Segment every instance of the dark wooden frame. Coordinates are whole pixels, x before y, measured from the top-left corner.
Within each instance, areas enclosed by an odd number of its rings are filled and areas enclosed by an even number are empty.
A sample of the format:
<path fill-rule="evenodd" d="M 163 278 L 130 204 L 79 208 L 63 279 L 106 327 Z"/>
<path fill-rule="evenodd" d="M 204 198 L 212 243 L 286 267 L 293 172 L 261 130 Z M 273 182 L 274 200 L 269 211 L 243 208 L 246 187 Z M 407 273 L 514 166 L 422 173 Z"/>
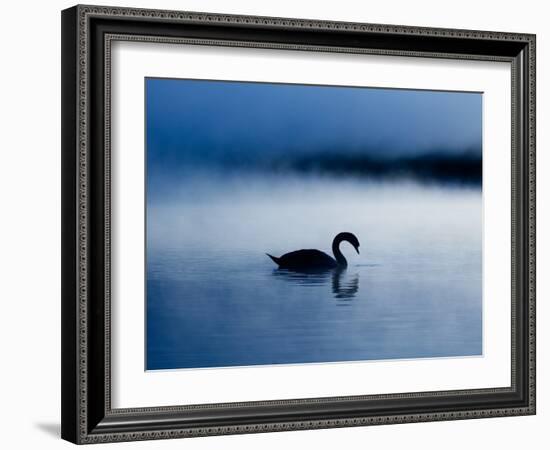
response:
<path fill-rule="evenodd" d="M 62 438 L 77 443 L 86 443 L 381 424 L 535 414 L 535 35 L 523 34 L 243 16 L 89 6 L 76 6 L 62 12 Z M 110 399 L 110 100 L 110 43 L 114 40 L 136 40 L 234 46 L 288 49 L 462 59 L 509 61 L 512 66 L 512 237 L 512 385 L 503 388 L 306 399 L 223 404 L 126 409 L 112 409 Z"/>

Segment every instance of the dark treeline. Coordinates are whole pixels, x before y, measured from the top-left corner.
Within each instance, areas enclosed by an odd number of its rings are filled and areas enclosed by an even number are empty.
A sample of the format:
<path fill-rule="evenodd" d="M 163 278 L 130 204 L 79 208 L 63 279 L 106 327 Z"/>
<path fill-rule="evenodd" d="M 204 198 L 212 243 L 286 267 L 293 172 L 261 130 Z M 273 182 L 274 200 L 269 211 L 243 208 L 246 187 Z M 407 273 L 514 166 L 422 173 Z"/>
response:
<path fill-rule="evenodd" d="M 347 176 L 377 178 L 402 178 L 415 179 L 419 181 L 466 184 L 481 184 L 482 178 L 482 161 L 480 156 L 473 154 L 443 154 L 428 154 L 417 156 L 403 156 L 396 158 L 386 158 L 363 155 L 346 155 L 328 154 L 302 157 L 274 163 L 272 168 L 281 171 L 292 171 L 300 173 L 314 173 L 337 176 Z"/>

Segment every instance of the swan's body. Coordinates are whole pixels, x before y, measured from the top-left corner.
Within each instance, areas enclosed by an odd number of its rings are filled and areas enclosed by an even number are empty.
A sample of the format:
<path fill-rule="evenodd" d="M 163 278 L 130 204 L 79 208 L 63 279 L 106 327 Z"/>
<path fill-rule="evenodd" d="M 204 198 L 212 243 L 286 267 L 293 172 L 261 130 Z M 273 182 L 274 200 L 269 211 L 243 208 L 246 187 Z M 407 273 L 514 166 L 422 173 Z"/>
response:
<path fill-rule="evenodd" d="M 296 270 L 322 270 L 347 267 L 347 260 L 343 255 L 339 248 L 341 242 L 345 241 L 351 244 L 359 254 L 359 242 L 355 235 L 348 232 L 344 232 L 339 234 L 333 239 L 332 248 L 334 258 L 319 250 L 313 249 L 303 249 L 284 254 L 280 257 L 275 257 L 269 254 L 266 254 L 281 268 Z"/>
<path fill-rule="evenodd" d="M 287 253 L 278 258 L 271 255 L 267 254 L 272 260 L 282 268 L 293 269 L 329 269 L 338 267 L 338 264 L 334 258 L 323 252 L 315 249 L 303 249 Z"/>

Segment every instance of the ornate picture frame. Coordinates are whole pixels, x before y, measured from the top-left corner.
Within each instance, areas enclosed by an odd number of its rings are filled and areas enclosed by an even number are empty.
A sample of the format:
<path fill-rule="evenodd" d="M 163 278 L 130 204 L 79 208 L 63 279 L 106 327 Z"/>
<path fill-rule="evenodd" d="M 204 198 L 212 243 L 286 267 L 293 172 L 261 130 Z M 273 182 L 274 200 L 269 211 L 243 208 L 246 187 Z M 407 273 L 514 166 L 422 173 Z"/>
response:
<path fill-rule="evenodd" d="M 535 35 L 526 34 L 264 17 L 227 15 L 78 5 L 62 12 L 62 438 L 77 444 L 371 425 L 535 414 Z M 113 43 L 122 41 L 163 44 L 250 48 L 343 54 L 356 54 L 466 61 L 495 61 L 509 64 L 511 76 L 511 211 L 511 300 L 510 385 L 468 389 L 350 395 L 334 392 L 334 396 L 193 404 L 122 408 L 112 407 L 112 388 L 113 362 L 111 340 L 113 334 L 111 282 L 111 184 L 116 173 L 111 173 L 111 50 Z"/>

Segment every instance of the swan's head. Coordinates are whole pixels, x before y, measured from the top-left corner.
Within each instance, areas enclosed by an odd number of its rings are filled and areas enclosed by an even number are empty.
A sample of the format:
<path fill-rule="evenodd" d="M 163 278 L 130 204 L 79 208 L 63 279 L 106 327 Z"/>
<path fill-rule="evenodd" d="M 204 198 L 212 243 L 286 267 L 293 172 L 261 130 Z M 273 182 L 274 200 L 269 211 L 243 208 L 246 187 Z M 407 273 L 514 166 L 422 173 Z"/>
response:
<path fill-rule="evenodd" d="M 340 242 L 345 241 L 351 244 L 359 255 L 359 250 L 360 244 L 358 239 L 353 233 L 347 232 L 343 232 L 341 233 L 340 233 L 335 237 L 334 242 L 339 244 Z"/>

